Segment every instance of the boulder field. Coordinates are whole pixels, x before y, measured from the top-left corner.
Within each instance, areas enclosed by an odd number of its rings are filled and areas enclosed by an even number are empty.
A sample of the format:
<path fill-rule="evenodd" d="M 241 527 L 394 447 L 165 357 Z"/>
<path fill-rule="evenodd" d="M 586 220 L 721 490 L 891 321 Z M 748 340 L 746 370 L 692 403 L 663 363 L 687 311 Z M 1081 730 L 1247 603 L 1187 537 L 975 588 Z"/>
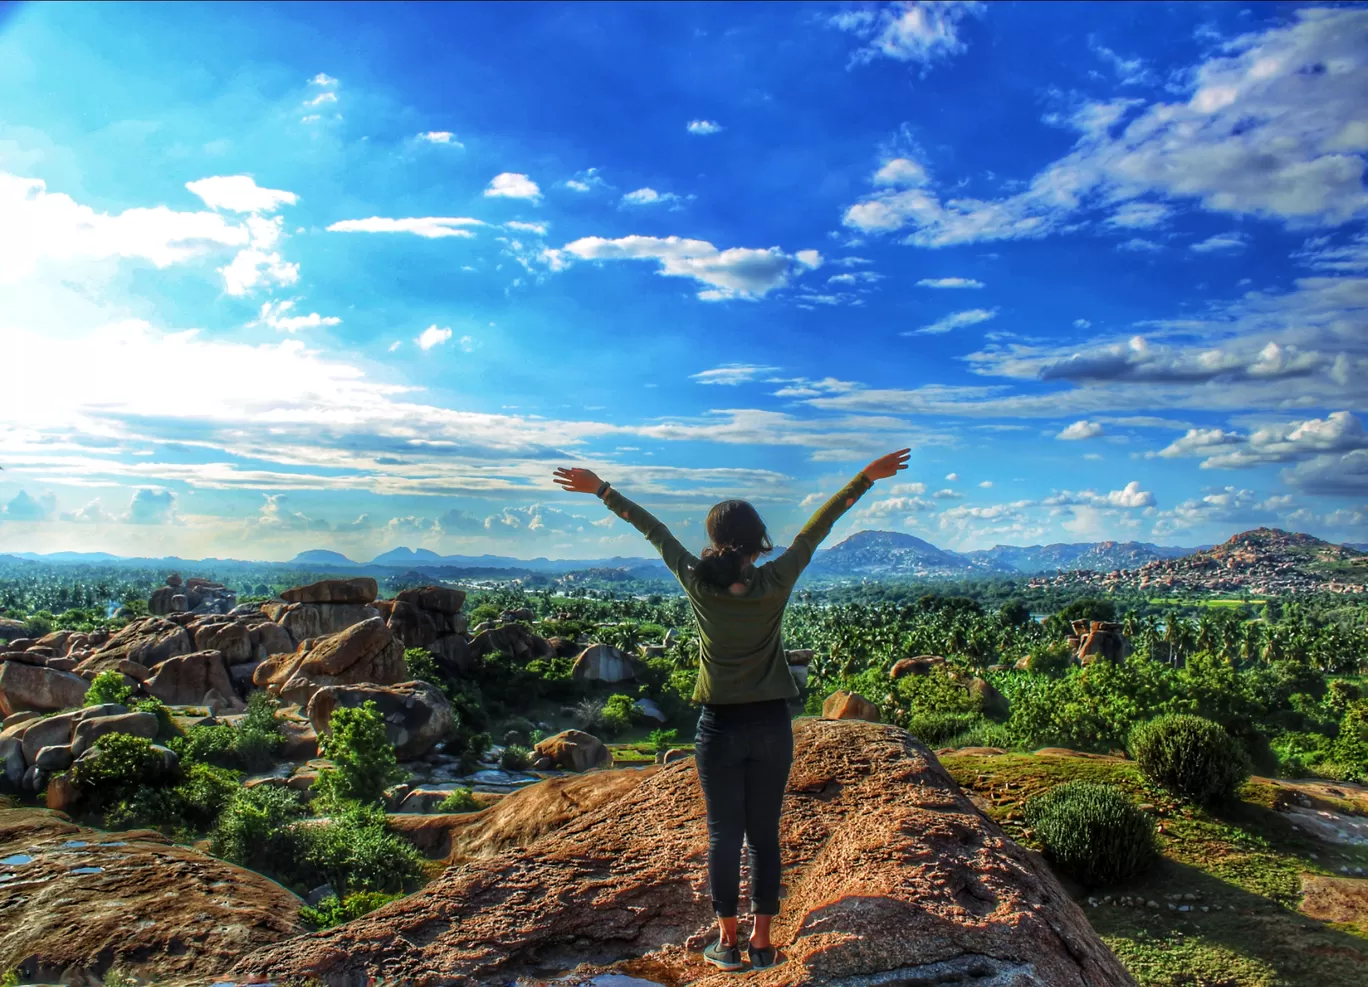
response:
<path fill-rule="evenodd" d="M 1131 978 L 1039 858 L 1020 847 L 975 808 L 930 752 L 899 728 L 857 720 L 814 720 L 795 720 L 795 754 L 782 821 L 786 896 L 774 932 L 789 961 L 746 976 L 750 985 L 855 987 L 966 982 L 982 987 L 1134 987 Z M 582 812 L 550 831 L 526 825 L 515 798 L 532 806 L 538 796 L 530 788 L 484 813 L 466 839 L 453 832 L 452 867 L 425 889 L 341 927 L 264 946 L 242 958 L 227 979 L 313 977 L 332 987 L 384 982 L 450 987 L 506 983 L 521 975 L 620 973 L 671 986 L 719 987 L 733 981 L 704 964 L 697 952 L 714 932 L 707 887 L 705 809 L 692 759 L 683 759 L 623 784 L 621 772 L 600 772 L 559 788 L 555 799 L 587 803 Z M 576 789 L 597 776 L 621 789 L 597 804 Z"/>
<path fill-rule="evenodd" d="M 102 832 L 75 825 L 59 814 L 39 809 L 0 809 L 0 970 L 17 969 L 25 983 L 98 984 L 113 967 L 155 978 L 162 984 L 203 984 L 250 949 L 305 932 L 297 913 L 303 901 L 271 880 L 171 841 L 154 831 Z"/>

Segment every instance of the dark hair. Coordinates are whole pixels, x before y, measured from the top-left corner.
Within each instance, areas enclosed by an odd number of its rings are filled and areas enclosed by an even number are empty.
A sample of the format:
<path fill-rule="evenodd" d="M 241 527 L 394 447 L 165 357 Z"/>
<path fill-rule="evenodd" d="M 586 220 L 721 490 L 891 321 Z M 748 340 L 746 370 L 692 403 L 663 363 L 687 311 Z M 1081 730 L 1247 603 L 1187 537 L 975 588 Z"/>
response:
<path fill-rule="evenodd" d="M 707 515 L 706 530 L 712 544 L 703 551 L 697 572 L 703 582 L 719 589 L 725 589 L 738 581 L 746 558 L 753 554 L 771 552 L 773 547 L 763 522 L 755 508 L 746 501 L 730 500 L 715 505 Z"/>

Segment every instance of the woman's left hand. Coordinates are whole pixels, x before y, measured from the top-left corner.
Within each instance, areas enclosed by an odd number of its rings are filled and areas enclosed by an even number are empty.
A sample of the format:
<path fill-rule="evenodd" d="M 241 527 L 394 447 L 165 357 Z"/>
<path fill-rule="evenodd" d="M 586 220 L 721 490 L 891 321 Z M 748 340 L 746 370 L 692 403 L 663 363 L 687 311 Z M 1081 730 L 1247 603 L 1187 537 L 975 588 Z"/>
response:
<path fill-rule="evenodd" d="M 603 481 L 593 471 L 582 468 L 561 468 L 556 470 L 554 476 L 555 482 L 567 491 L 596 494 Z"/>

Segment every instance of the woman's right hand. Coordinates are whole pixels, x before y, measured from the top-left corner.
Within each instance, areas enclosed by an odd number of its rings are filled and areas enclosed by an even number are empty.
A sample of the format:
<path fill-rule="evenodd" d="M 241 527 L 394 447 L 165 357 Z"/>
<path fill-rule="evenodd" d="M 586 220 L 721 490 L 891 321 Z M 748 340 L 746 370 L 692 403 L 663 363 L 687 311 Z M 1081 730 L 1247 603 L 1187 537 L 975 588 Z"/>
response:
<path fill-rule="evenodd" d="M 871 462 L 862 472 L 871 481 L 892 477 L 900 470 L 906 469 L 908 460 L 910 456 L 910 448 L 906 448 L 884 456 Z"/>

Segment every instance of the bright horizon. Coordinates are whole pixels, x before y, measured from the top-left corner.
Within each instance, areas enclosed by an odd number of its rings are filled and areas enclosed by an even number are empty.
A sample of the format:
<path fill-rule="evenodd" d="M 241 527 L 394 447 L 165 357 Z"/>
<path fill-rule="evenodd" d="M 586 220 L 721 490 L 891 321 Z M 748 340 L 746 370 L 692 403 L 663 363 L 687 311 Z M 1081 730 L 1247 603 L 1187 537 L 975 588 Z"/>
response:
<path fill-rule="evenodd" d="M 862 529 L 904 531 L 948 550 L 1107 540 L 1197 546 L 1261 525 L 1368 543 L 1368 189 L 1368 8 L 1277 5 L 816 4 L 748 5 L 3 5 L 0 21 L 0 551 L 278 560 L 321 547 L 363 562 L 398 546 L 529 559 L 651 557 L 650 545 L 592 498 L 555 487 L 556 466 L 589 466 L 699 549 L 707 508 L 728 496 L 754 501 L 777 544 L 787 544 L 813 510 L 875 456 L 911 445 L 909 470 L 877 485 L 833 530 L 826 548 Z"/>

